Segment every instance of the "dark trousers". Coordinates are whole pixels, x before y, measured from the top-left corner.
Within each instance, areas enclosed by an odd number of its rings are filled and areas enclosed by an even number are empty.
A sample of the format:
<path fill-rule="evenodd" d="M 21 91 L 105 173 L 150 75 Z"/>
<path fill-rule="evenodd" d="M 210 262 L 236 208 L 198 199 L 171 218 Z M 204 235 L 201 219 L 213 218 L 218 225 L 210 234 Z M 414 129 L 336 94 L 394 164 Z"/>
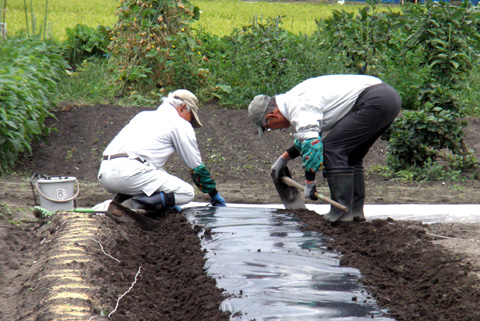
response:
<path fill-rule="evenodd" d="M 383 83 L 369 87 L 362 92 L 350 112 L 336 124 L 327 136 L 323 139 L 324 155 L 324 164 L 325 168 L 361 166 L 364 158 L 373 144 L 390 125 L 398 114 L 401 108 L 401 98 L 394 88 Z"/>

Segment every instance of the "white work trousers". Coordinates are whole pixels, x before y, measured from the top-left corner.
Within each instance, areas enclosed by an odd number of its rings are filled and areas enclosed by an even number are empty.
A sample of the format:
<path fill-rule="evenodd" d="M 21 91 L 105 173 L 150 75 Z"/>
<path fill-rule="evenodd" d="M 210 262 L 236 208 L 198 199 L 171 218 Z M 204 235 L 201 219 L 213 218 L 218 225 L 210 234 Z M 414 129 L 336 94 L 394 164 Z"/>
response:
<path fill-rule="evenodd" d="M 131 195 L 145 194 L 150 197 L 156 191 L 175 194 L 175 205 L 182 205 L 191 202 L 194 198 L 194 190 L 192 186 L 175 176 L 171 175 L 162 169 L 158 169 L 149 162 L 142 163 L 135 159 L 123 158 L 117 158 L 109 160 L 102 160 L 100 168 L 98 178 L 101 184 L 107 192 Z"/>

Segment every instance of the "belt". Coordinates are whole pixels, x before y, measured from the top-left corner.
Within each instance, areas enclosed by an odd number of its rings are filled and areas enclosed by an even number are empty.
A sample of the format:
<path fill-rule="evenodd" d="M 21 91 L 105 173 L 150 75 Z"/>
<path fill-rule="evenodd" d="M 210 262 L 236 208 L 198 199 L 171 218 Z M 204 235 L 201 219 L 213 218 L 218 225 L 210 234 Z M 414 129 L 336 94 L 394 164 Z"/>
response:
<path fill-rule="evenodd" d="M 129 158 L 129 155 L 126 153 L 117 153 L 119 154 L 107 155 L 103 155 L 103 160 L 109 160 L 117 158 Z M 133 158 L 133 159 L 138 161 L 145 164 L 146 160 L 142 160 L 142 159 L 138 157 L 135 158 Z"/>

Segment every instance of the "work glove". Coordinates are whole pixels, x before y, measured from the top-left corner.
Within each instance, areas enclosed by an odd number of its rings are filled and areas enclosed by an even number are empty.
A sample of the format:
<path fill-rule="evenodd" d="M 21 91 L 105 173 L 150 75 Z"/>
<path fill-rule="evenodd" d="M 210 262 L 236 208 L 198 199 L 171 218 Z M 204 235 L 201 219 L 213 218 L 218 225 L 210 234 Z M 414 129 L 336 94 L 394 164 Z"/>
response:
<path fill-rule="evenodd" d="M 301 149 L 302 143 L 297 139 L 295 139 L 294 142 L 294 146 L 298 151 L 299 152 L 301 153 Z"/>
<path fill-rule="evenodd" d="M 314 180 L 312 183 L 306 183 L 305 186 L 304 194 L 305 198 L 308 198 L 312 200 L 318 200 L 318 198 L 316 195 L 316 184 Z"/>
<path fill-rule="evenodd" d="M 216 189 L 216 183 L 214 179 L 212 177 L 209 170 L 207 169 L 206 165 L 202 163 L 202 164 L 195 168 L 191 170 L 191 176 L 194 183 L 202 192 L 206 193 L 210 193 L 214 194 L 214 193 Z"/>
<path fill-rule="evenodd" d="M 303 166 L 304 170 L 308 172 L 315 172 L 320 171 L 323 167 L 323 144 L 320 137 L 318 138 L 313 138 L 304 140 L 301 144 L 301 150 L 300 152 L 302 156 Z"/>
<path fill-rule="evenodd" d="M 226 207 L 226 202 L 224 198 L 217 192 L 215 195 L 210 197 L 210 202 L 212 206 L 222 207 Z"/>
<path fill-rule="evenodd" d="M 285 167 L 289 160 L 286 159 L 281 156 L 276 160 L 276 161 L 271 168 L 271 174 L 277 179 L 279 178 L 279 174 L 281 170 Z"/>

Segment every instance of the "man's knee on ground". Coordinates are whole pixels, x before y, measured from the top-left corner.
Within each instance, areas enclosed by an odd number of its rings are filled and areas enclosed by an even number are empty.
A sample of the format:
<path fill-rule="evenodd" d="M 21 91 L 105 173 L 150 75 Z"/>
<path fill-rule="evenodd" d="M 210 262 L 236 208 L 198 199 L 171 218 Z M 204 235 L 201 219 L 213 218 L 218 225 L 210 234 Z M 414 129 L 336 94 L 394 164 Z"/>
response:
<path fill-rule="evenodd" d="M 187 184 L 181 191 L 178 191 L 174 192 L 175 198 L 175 204 L 177 205 L 181 205 L 186 204 L 194 200 L 194 198 L 195 194 L 194 189 L 191 185 Z"/>

